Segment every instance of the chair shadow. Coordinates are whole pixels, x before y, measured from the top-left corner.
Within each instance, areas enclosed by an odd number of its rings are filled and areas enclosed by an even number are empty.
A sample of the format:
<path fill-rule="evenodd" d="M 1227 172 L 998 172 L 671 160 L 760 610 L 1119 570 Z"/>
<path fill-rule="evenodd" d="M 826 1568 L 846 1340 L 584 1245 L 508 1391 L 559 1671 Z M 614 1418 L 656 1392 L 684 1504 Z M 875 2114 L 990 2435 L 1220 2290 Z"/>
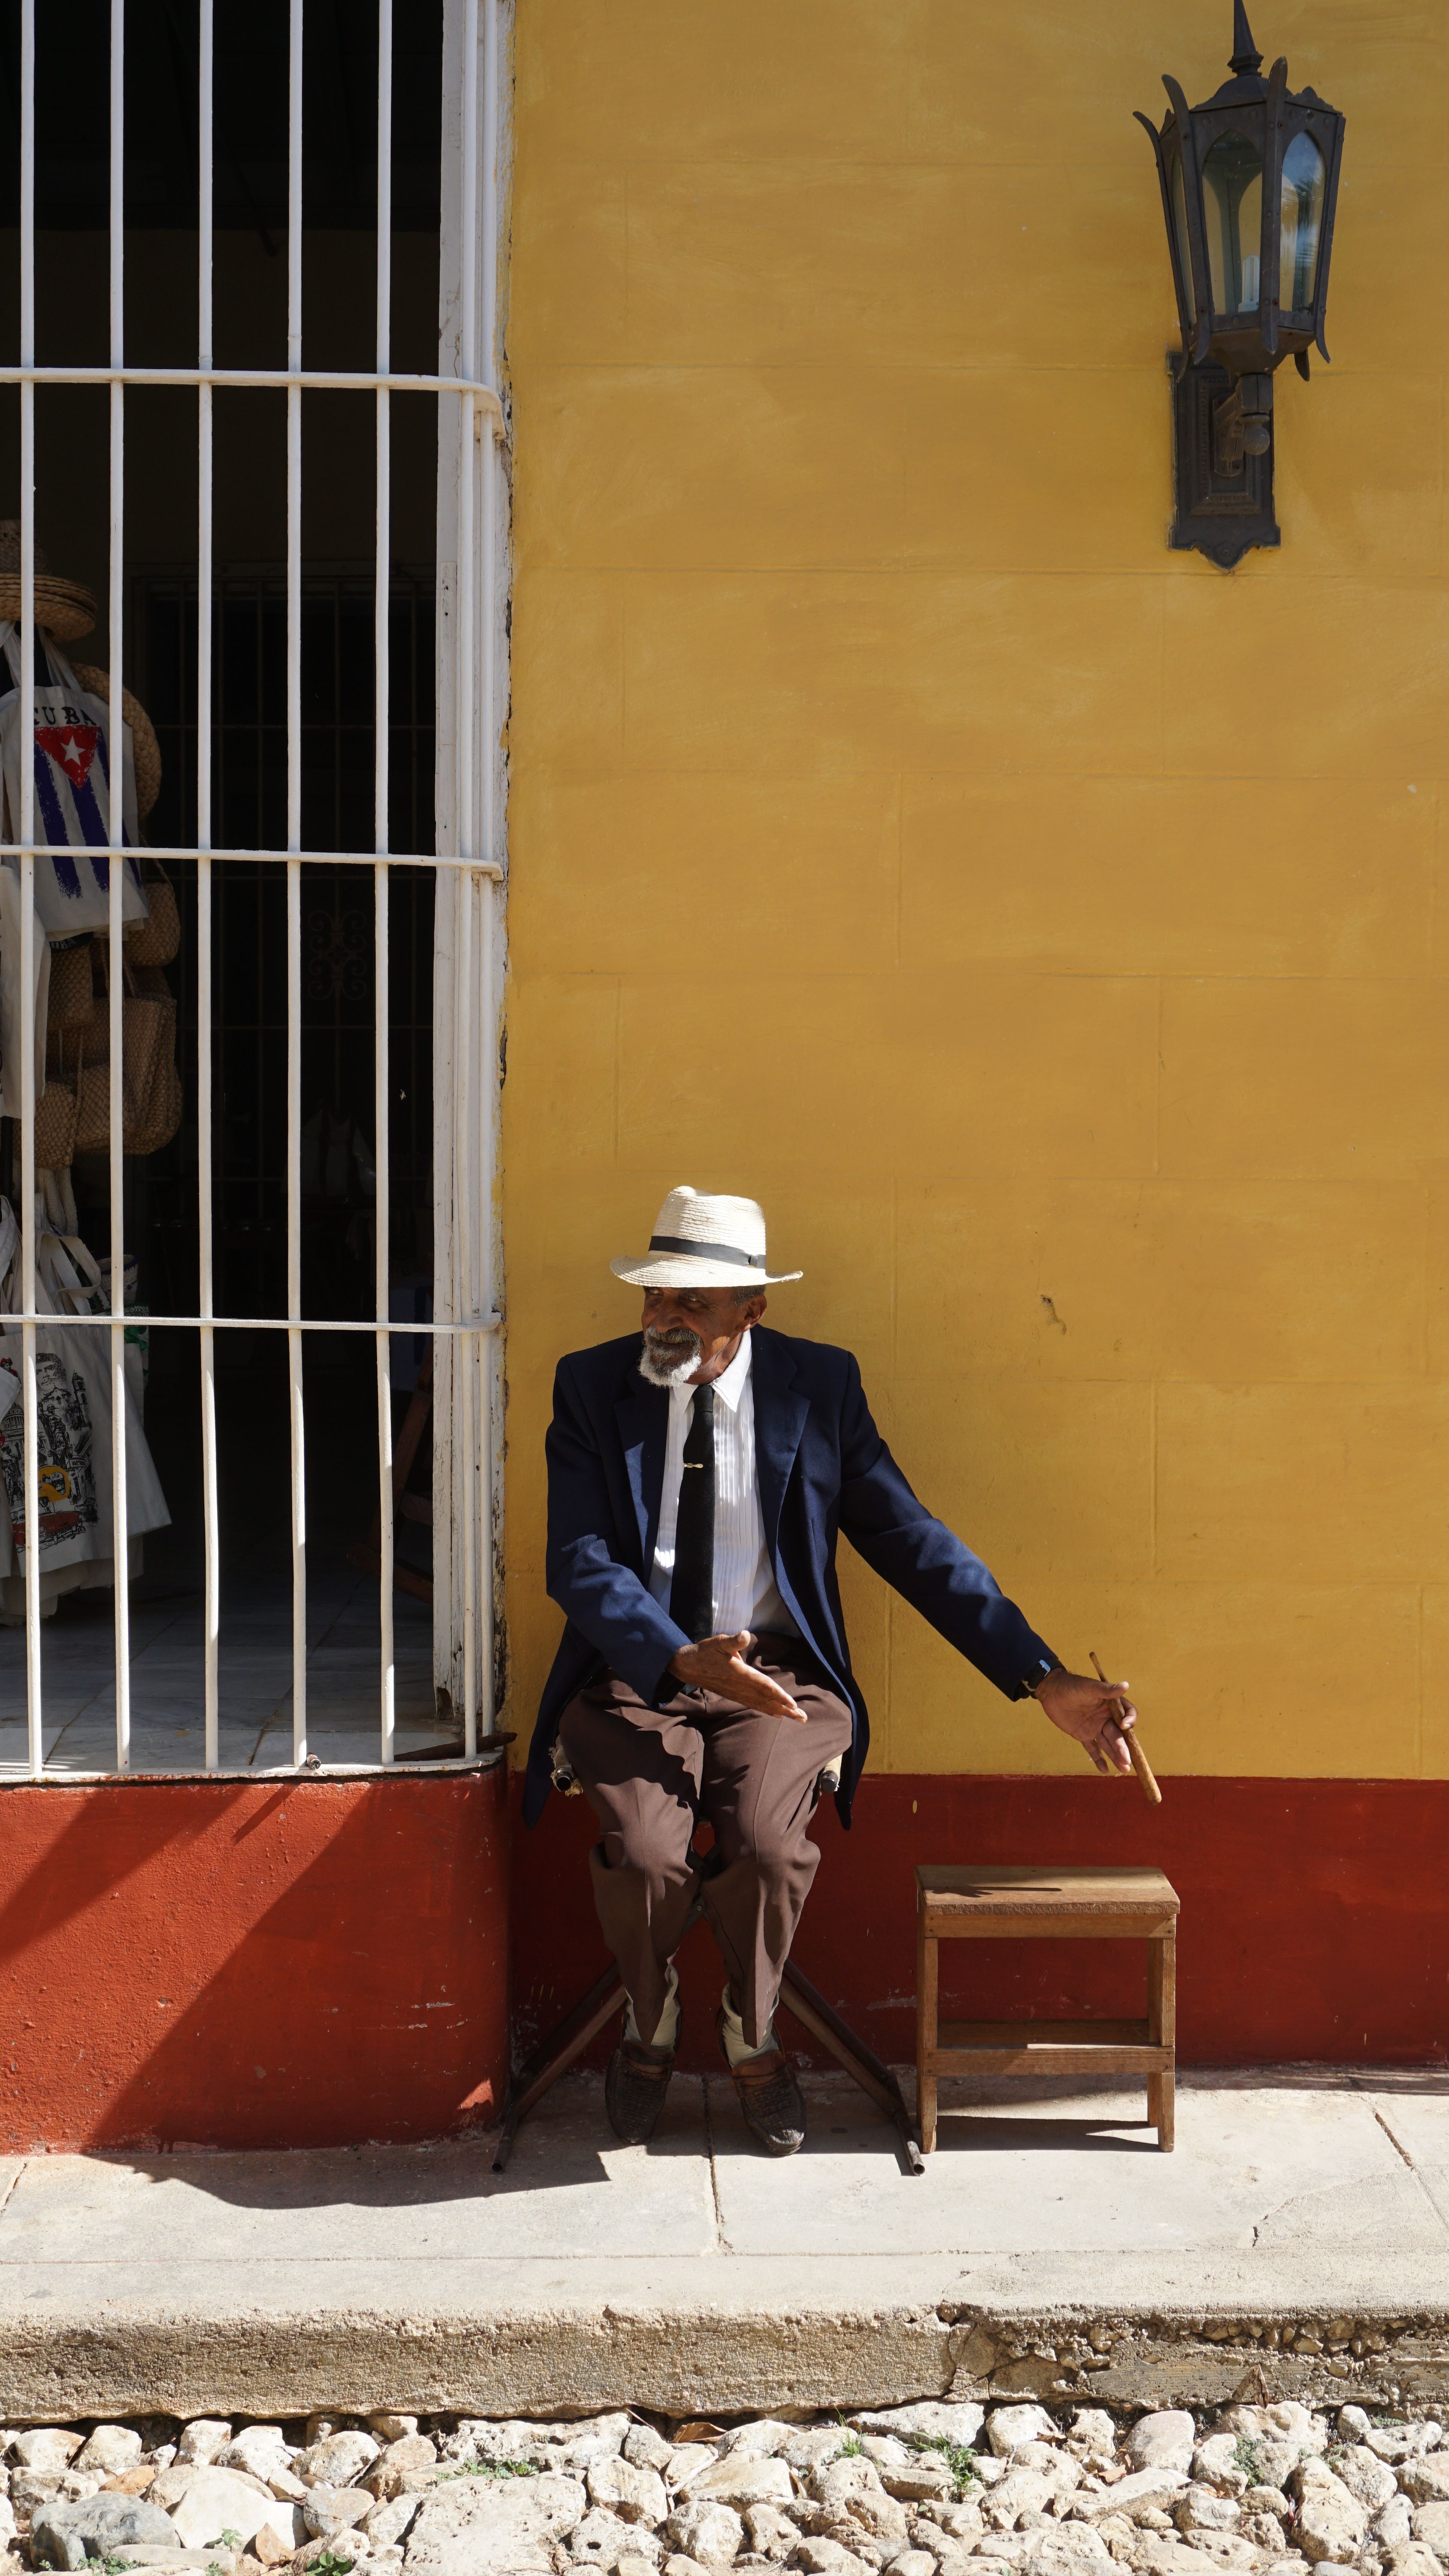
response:
<path fill-rule="evenodd" d="M 1040 2152 L 1068 2145 L 1096 2153 L 1158 2153 L 1155 2128 L 1148 2129 L 1144 2113 L 1082 2112 L 1077 2116 L 1023 2117 L 1004 2096 L 1000 2107 L 946 2100 L 940 2104 L 936 2152 Z M 804 2085 L 808 2119 L 804 2156 L 870 2157 L 900 2152 L 898 2134 L 893 2124 L 842 2073 L 807 2076 Z M 711 2144 L 715 2157 L 732 2160 L 757 2154 L 725 2077 L 709 2076 Z M 896 2069 L 914 2125 L 915 2115 L 910 2069 Z M 1097 2077 L 1089 2081 L 1121 2103 L 1121 2081 Z M 1071 2100 L 1078 2105 L 1087 2086 L 1079 2081 L 1071 2086 Z M 1043 2098 L 1054 2079 L 1042 2078 L 1034 2098 Z M 1138 2126 L 1147 2132 L 1141 2137 L 1122 2134 Z"/>

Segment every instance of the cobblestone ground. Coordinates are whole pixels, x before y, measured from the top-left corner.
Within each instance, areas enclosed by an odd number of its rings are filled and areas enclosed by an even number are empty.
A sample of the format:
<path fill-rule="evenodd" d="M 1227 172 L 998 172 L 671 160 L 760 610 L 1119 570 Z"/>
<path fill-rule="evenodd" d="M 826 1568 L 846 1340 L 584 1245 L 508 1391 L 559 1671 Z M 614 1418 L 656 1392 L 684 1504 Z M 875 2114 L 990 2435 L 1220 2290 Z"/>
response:
<path fill-rule="evenodd" d="M 717 2424 L 617 2413 L 565 2423 L 374 2413 L 268 2424 L 216 2418 L 13 2428 L 6 2433 L 0 2576 L 30 2567 L 197 2570 L 208 2576 L 259 2576 L 263 2568 L 362 2576 L 560 2576 L 586 2566 L 620 2576 L 714 2576 L 725 2569 L 803 2569 L 807 2576 L 947 2576 L 959 2566 L 973 2575 L 1090 2576 L 1115 2564 L 1151 2576 L 1206 2576 L 1206 2569 L 1294 2571 L 1322 2562 L 1390 2576 L 1438 2576 L 1449 2563 L 1449 2450 L 1437 2421 L 1407 2422 L 1348 2405 L 1332 2415 L 1292 2402 L 1199 2414 L 925 2401 L 876 2412 Z"/>

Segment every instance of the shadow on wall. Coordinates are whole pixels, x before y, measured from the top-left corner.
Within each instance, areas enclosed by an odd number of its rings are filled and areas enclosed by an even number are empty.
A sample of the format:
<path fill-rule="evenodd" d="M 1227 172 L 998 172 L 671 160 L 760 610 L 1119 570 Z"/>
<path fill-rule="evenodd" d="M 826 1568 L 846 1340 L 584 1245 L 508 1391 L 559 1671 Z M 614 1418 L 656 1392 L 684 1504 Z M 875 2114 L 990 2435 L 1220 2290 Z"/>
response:
<path fill-rule="evenodd" d="M 481 2125 L 494 2116 L 507 2061 L 507 1799 L 500 1773 L 348 1781 L 147 1783 L 6 1789 L 0 1815 L 0 2015 L 10 2044 L 0 2049 L 0 2149 L 199 2146 L 268 2148 L 418 2140 Z"/>

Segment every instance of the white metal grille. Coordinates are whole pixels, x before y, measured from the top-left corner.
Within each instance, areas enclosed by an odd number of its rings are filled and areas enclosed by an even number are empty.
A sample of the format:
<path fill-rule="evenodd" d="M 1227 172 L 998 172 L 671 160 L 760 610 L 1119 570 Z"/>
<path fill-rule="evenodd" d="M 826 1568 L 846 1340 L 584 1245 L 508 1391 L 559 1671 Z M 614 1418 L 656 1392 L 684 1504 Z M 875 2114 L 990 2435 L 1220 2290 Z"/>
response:
<path fill-rule="evenodd" d="M 221 1536 L 218 1502 L 216 1332 L 235 1326 L 287 1333 L 292 1581 L 292 1764 L 308 1762 L 307 1556 L 303 1342 L 309 1332 L 367 1331 L 376 1341 L 380 1556 L 379 1760 L 396 1760 L 393 1611 L 394 1497 L 389 1340 L 389 888 L 398 869 L 434 868 L 434 1320 L 406 1327 L 433 1338 L 434 1674 L 463 1725 L 463 1760 L 494 1730 L 501 1384 L 495 1172 L 505 790 L 500 738 L 506 695 L 507 483 L 498 458 L 505 422 L 497 386 L 499 205 L 508 180 L 501 54 L 510 30 L 509 0 L 444 0 L 439 369 L 433 376 L 393 371 L 391 309 L 393 0 L 378 0 L 376 363 L 372 372 L 307 370 L 303 306 L 303 0 L 290 0 L 286 368 L 216 367 L 213 334 L 214 0 L 196 0 L 199 131 L 197 363 L 192 367 L 128 365 L 125 353 L 125 0 L 110 2 L 109 363 L 36 365 L 35 0 L 20 0 L 20 364 L 0 367 L 0 382 L 20 388 L 21 743 L 34 734 L 35 399 L 38 386 L 109 387 L 109 646 L 111 742 L 120 743 L 126 550 L 124 475 L 127 388 L 139 384 L 194 388 L 198 414 L 196 846 L 154 852 L 197 864 L 198 1312 L 154 1315 L 152 1323 L 198 1330 L 201 1376 L 205 1768 L 220 1769 Z M 286 839 L 280 851 L 217 848 L 212 840 L 213 394 L 239 386 L 279 388 L 286 399 Z M 359 859 L 374 869 L 376 1312 L 373 1321 L 302 1317 L 301 1061 L 304 870 Z M 367 852 L 302 848 L 302 486 L 304 395 L 329 388 L 373 394 L 375 411 L 374 836 Z M 286 1316 L 218 1314 L 214 1299 L 212 939 L 215 870 L 263 858 L 285 870 L 287 953 Z M 438 402 L 436 853 L 388 850 L 391 406 L 402 397 Z M 35 855 L 51 846 L 36 835 L 34 765 L 22 757 L 18 840 L 0 845 L 21 876 L 21 1304 L 26 1532 L 38 1529 L 37 1335 L 51 1319 L 36 1306 Z M 109 1343 L 114 1514 L 116 1770 L 132 1763 L 127 1553 L 122 1084 L 110 1081 L 111 1314 L 66 1319 Z M 28 1769 L 44 1775 L 40 1549 L 24 1548 Z M 122 846 L 112 841 L 109 910 L 110 1063 L 122 1064 Z"/>

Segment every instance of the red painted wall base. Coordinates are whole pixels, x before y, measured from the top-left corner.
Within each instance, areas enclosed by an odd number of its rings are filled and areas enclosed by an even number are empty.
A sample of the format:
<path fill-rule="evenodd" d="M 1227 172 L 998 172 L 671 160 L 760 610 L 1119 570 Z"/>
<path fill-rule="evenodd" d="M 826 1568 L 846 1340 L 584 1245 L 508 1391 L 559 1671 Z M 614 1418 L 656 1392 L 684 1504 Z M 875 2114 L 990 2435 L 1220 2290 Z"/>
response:
<path fill-rule="evenodd" d="M 1444 2063 L 1449 2032 L 1449 1919 L 1444 1902 L 1444 1854 L 1449 1845 L 1449 1782 L 1169 1778 L 1160 1810 L 1148 1809 L 1135 1785 L 1086 1777 L 866 1776 L 848 1836 L 828 1806 L 815 1826 L 823 1858 L 795 1947 L 799 1964 L 879 2053 L 898 2062 L 914 2058 L 914 1867 L 918 1862 L 1125 1863 L 1163 1867 L 1181 1895 L 1178 2051 L 1183 2063 Z M 589 1892 L 586 1855 L 596 1829 L 585 1801 L 553 1799 L 534 1833 L 517 1831 L 514 1872 L 515 2047 L 529 2046 L 606 1964 Z M 972 2018 L 1145 2010 L 1145 1959 L 1135 1944 L 1075 1942 L 1000 1945 L 970 1942 L 942 1946 L 942 2012 Z M 697 2069 L 718 2064 L 712 2024 L 724 1972 L 706 1926 L 692 1932 L 680 1960 L 685 2009 L 682 2063 Z M 826 2063 L 792 2024 L 789 2041 L 804 2063 Z"/>
<path fill-rule="evenodd" d="M 507 1788 L 501 1772 L 356 1780 L 146 1782 L 8 1788 L 0 1799 L 0 2149 L 123 2147 L 283 2147 L 422 2139 L 494 2118 L 507 2068 Z"/>
<path fill-rule="evenodd" d="M 509 1900 L 507 1787 L 499 1773 L 348 1781 L 208 1781 L 5 1789 L 0 1805 L 0 2153 L 48 2148 L 279 2147 L 422 2139 L 491 2122 L 506 2079 Z M 1169 1779 L 1161 1811 L 1146 1809 L 1134 1788 L 1075 1779 L 867 1777 L 849 1837 L 827 1806 L 816 1827 L 823 1860 L 796 1947 L 801 1965 L 882 2055 L 905 2061 L 914 2051 L 913 1866 L 917 1860 L 1125 1861 L 1163 1866 L 1181 1896 L 1179 2048 L 1184 2062 L 1445 2063 L 1449 2036 L 1449 1921 L 1441 1898 L 1449 1783 Z M 515 2048 L 528 2047 L 605 1965 L 585 1864 L 595 1827 L 585 1802 L 553 1800 L 535 1834 L 516 1828 L 511 1929 Z M 1145 1966 L 1134 1945 L 969 1943 L 943 1949 L 943 2004 L 971 2017 L 1141 2010 Z M 702 1925 L 685 1946 L 685 2065 L 716 2064 L 712 2020 L 724 1972 Z"/>

